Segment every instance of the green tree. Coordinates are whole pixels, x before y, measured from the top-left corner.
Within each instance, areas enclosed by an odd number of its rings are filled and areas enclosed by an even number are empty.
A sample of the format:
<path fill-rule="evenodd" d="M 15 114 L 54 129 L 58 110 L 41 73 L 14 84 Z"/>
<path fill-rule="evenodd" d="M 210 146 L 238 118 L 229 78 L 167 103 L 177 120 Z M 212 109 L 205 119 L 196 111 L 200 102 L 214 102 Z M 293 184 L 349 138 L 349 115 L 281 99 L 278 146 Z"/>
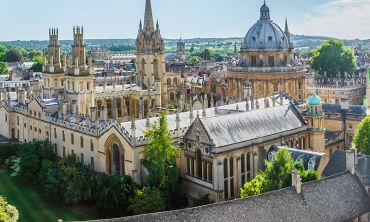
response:
<path fill-rule="evenodd" d="M 135 215 L 142 214 L 158 212 L 164 211 L 166 208 L 165 202 L 165 198 L 163 194 L 160 190 L 156 188 L 152 189 L 148 189 L 144 188 L 143 190 L 136 190 L 134 198 L 130 198 L 130 204 L 129 208 Z"/>
<path fill-rule="evenodd" d="M 198 56 L 192 55 L 188 57 L 188 63 L 192 64 L 196 63 L 200 61 L 200 57 Z"/>
<path fill-rule="evenodd" d="M 362 121 L 356 131 L 353 142 L 355 143 L 357 149 L 361 152 L 367 155 L 370 155 L 370 116 L 366 116 Z"/>
<path fill-rule="evenodd" d="M 0 196 L 0 222 L 14 222 L 18 221 L 19 215 L 17 209 L 13 206 L 9 204 L 8 203 L 4 197 Z"/>
<path fill-rule="evenodd" d="M 260 195 L 263 191 L 265 180 L 263 173 L 259 173 L 255 178 L 248 182 L 244 184 L 241 190 L 240 196 L 243 198 L 245 198 L 251 196 Z"/>
<path fill-rule="evenodd" d="M 294 162 L 291 156 L 291 153 L 286 149 L 281 148 L 274 156 L 274 161 L 270 162 L 271 161 L 266 161 L 266 169 L 264 172 L 266 183 L 265 191 L 270 191 L 280 189 L 287 187 L 291 185 L 291 172 L 295 169 L 294 166 Z"/>
<path fill-rule="evenodd" d="M 0 75 L 3 74 L 8 74 L 8 70 L 7 65 L 5 62 L 0 62 Z"/>
<path fill-rule="evenodd" d="M 32 65 L 31 70 L 33 70 L 35 72 L 42 72 L 42 69 L 43 65 L 46 61 L 45 57 L 41 56 L 37 56 L 33 58 L 33 60 L 34 64 Z"/>
<path fill-rule="evenodd" d="M 9 63 L 19 62 L 23 61 L 23 57 L 21 53 L 16 49 L 12 48 L 14 49 L 9 50 L 4 56 L 4 62 L 11 62 Z"/>
<path fill-rule="evenodd" d="M 324 74 L 326 72 L 329 77 L 336 77 L 339 71 L 343 77 L 345 72 L 351 75 L 354 73 L 356 66 L 356 62 L 353 50 L 345 47 L 343 41 L 335 39 L 331 39 L 325 42 L 324 42 L 322 46 L 312 52 L 313 55 L 311 59 L 312 64 L 312 68 L 316 69 L 320 74 Z"/>
<path fill-rule="evenodd" d="M 119 217 L 129 215 L 129 199 L 133 197 L 137 188 L 136 184 L 134 182 L 131 177 L 127 176 L 114 176 L 109 178 L 105 180 L 101 175 L 96 178 L 97 182 L 96 185 L 98 194 L 96 198 L 97 203 L 96 207 L 99 211 L 101 215 L 108 217 Z"/>

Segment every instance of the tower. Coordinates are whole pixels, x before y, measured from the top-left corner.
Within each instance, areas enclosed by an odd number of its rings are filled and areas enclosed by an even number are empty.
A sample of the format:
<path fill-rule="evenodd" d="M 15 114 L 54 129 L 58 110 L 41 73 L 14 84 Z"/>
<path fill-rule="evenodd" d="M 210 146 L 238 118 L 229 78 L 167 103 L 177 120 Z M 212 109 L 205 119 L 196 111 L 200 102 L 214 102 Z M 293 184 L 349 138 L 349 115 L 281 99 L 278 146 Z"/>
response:
<path fill-rule="evenodd" d="M 58 34 L 58 28 L 49 28 L 49 41 L 47 58 L 48 62 L 43 67 L 43 98 L 50 98 L 57 97 L 59 92 L 63 91 L 64 79 L 64 64 L 61 63 L 60 48 Z"/>
<path fill-rule="evenodd" d="M 164 82 L 163 78 L 165 71 L 165 65 L 164 42 L 161 36 L 158 21 L 155 27 L 152 13 L 151 0 L 146 0 L 145 14 L 144 19 L 144 27 L 140 20 L 138 35 L 136 41 L 137 83 L 144 89 L 151 88 L 149 89 L 154 89 L 162 95 L 162 99 L 160 96 L 157 96 L 156 101 L 156 105 L 160 105 L 163 107 L 165 107 L 167 99 L 167 95 L 165 91 Z"/>
<path fill-rule="evenodd" d="M 177 45 L 176 56 L 180 61 L 181 62 L 185 62 L 186 60 L 186 48 L 185 41 L 182 40 L 180 36 L 179 42 L 178 40 Z"/>
<path fill-rule="evenodd" d="M 68 64 L 67 71 L 65 77 L 65 96 L 68 101 L 76 105 L 76 114 L 80 114 L 89 115 L 90 111 L 90 107 L 94 107 L 94 90 L 93 83 L 94 77 L 93 75 L 94 71 L 92 65 L 91 58 L 89 58 L 89 66 L 87 66 L 86 61 L 86 51 L 84 43 L 83 31 L 83 27 L 76 26 L 78 27 L 73 27 L 73 34 L 72 57 L 72 62 Z M 72 105 L 69 107 L 73 107 Z"/>
<path fill-rule="evenodd" d="M 325 142 L 324 121 L 324 114 L 322 109 L 321 98 L 315 93 L 311 96 L 308 101 L 308 107 L 307 116 L 310 142 L 309 146 L 312 151 L 319 152 L 325 152 Z"/>
<path fill-rule="evenodd" d="M 370 70 L 367 74 L 366 72 L 367 81 L 366 82 L 367 86 L 366 91 L 366 95 L 364 101 L 364 106 L 365 106 L 369 107 L 367 108 L 370 109 Z"/>

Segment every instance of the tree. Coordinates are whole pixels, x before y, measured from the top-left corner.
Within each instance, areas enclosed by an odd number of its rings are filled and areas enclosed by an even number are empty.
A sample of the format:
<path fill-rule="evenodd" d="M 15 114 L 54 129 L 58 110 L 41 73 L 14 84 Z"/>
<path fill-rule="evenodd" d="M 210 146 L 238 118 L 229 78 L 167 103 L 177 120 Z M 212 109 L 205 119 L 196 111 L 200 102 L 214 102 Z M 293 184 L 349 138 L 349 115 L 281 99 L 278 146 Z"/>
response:
<path fill-rule="evenodd" d="M 312 52 L 313 55 L 311 59 L 312 64 L 312 68 L 316 69 L 320 74 L 324 74 L 326 72 L 329 77 L 336 77 L 339 71 L 343 77 L 345 72 L 350 75 L 354 73 L 356 66 L 356 62 L 353 50 L 349 48 L 344 47 L 343 41 L 335 39 L 331 39 L 325 42 L 324 42 L 322 46 Z"/>
<path fill-rule="evenodd" d="M 8 74 L 8 70 L 7 65 L 5 62 L 0 62 L 0 75 L 3 74 Z"/>
<path fill-rule="evenodd" d="M 268 161 L 265 162 L 266 167 L 265 171 L 259 173 L 255 178 L 248 182 L 241 188 L 241 192 L 240 194 L 242 198 L 261 194 L 267 192 L 280 189 L 287 187 L 291 185 L 291 173 L 294 169 L 300 172 L 303 183 L 318 179 L 319 177 L 315 170 L 311 170 L 305 171 L 305 169 L 302 161 L 298 161 L 294 162 L 292 158 L 291 153 L 286 149 L 280 148 L 278 152 L 274 155 L 274 159 L 272 162 Z"/>
<path fill-rule="evenodd" d="M 4 56 L 4 62 L 11 62 L 9 63 L 19 62 L 23 61 L 23 57 L 20 52 L 16 49 L 12 49 L 8 51 Z"/>
<path fill-rule="evenodd" d="M 355 134 L 354 137 L 354 142 L 356 146 L 357 149 L 361 152 L 367 155 L 370 155 L 370 116 L 368 116 L 364 118 L 357 129 Z"/>
<path fill-rule="evenodd" d="M 4 197 L 0 196 L 0 222 L 14 222 L 18 221 L 19 216 L 18 211 L 15 207 L 9 204 L 8 203 Z"/>
<path fill-rule="evenodd" d="M 158 189 L 156 188 L 152 189 L 148 189 L 144 188 L 143 190 L 136 190 L 134 198 L 130 198 L 130 204 L 129 208 L 135 215 L 151 213 L 164 211 L 166 207 L 165 203 L 165 199 L 162 192 Z"/>
<path fill-rule="evenodd" d="M 148 142 L 146 146 L 144 165 L 148 171 L 148 183 L 150 188 L 159 188 L 164 194 L 169 209 L 180 207 L 185 204 L 185 200 L 183 190 L 180 185 L 181 181 L 176 165 L 176 158 L 180 156 L 180 152 L 173 144 L 172 138 L 167 126 L 167 118 L 165 114 L 161 113 L 159 121 L 152 124 L 151 128 L 145 132 L 148 138 Z"/>
<path fill-rule="evenodd" d="M 34 64 L 32 65 L 31 70 L 33 70 L 35 72 L 42 72 L 42 69 L 43 65 L 46 61 L 45 57 L 41 56 L 37 56 L 33 58 L 33 60 Z"/>

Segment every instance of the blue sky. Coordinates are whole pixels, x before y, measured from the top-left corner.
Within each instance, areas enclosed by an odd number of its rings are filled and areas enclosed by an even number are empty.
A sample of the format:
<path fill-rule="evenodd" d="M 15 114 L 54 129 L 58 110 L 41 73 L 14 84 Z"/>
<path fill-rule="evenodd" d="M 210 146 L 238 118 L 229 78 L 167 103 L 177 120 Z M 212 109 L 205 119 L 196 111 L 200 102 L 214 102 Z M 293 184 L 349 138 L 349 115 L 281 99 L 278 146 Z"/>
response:
<path fill-rule="evenodd" d="M 71 39 L 73 25 L 83 25 L 86 38 L 136 38 L 139 20 L 143 17 L 145 0 L 19 0 L 1 0 L 0 40 L 17 40 L 48 39 L 48 27 L 59 27 L 60 39 Z M 154 18 L 159 20 L 161 30 L 163 38 L 176 38 L 180 36 L 184 38 L 205 37 L 227 37 L 244 36 L 248 30 L 259 17 L 259 8 L 263 4 L 263 0 L 152 0 Z M 370 38 L 370 0 L 266 0 L 267 4 L 270 8 L 272 19 L 283 27 L 285 16 L 288 20 L 291 32 L 297 34 L 333 36 L 339 38 L 357 38 L 366 39 Z"/>

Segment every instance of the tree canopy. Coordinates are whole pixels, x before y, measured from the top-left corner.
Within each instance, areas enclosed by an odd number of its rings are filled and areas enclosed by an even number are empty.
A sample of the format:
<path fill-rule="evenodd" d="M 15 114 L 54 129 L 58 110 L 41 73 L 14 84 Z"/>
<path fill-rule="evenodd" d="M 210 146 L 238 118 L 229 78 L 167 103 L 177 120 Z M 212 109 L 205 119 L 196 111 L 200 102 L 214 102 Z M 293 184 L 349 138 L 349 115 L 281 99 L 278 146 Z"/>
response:
<path fill-rule="evenodd" d="M 15 62 L 19 62 L 23 61 L 23 57 L 21 53 L 16 49 L 14 48 L 10 50 L 4 55 L 4 59 L 2 59 L 6 62 L 14 63 Z"/>
<path fill-rule="evenodd" d="M 367 155 L 370 155 L 370 116 L 368 116 L 364 118 L 357 129 L 355 134 L 354 137 L 354 142 L 356 146 L 357 149 Z"/>
<path fill-rule="evenodd" d="M 0 62 L 0 74 L 8 74 L 8 70 L 7 65 L 5 62 Z"/>
<path fill-rule="evenodd" d="M 274 159 L 272 162 L 268 161 L 265 162 L 266 167 L 265 171 L 259 172 L 255 178 L 245 184 L 241 189 L 240 197 L 245 198 L 251 196 L 258 195 L 267 192 L 280 189 L 287 187 L 291 185 L 291 172 L 294 170 L 300 171 L 302 182 L 308 182 L 320 178 L 315 170 L 305 170 L 303 163 L 299 161 L 294 162 L 292 158 L 291 153 L 286 149 L 280 148 L 278 152 L 274 155 Z"/>
<path fill-rule="evenodd" d="M 311 59 L 312 64 L 312 68 L 314 69 L 322 75 L 326 72 L 329 77 L 333 77 L 337 76 L 340 71 L 342 78 L 345 72 L 350 75 L 354 73 L 356 66 L 356 62 L 353 50 L 349 48 L 345 47 L 343 41 L 335 39 L 331 39 L 325 42 L 324 42 L 322 46 L 312 52 L 313 55 Z"/>

